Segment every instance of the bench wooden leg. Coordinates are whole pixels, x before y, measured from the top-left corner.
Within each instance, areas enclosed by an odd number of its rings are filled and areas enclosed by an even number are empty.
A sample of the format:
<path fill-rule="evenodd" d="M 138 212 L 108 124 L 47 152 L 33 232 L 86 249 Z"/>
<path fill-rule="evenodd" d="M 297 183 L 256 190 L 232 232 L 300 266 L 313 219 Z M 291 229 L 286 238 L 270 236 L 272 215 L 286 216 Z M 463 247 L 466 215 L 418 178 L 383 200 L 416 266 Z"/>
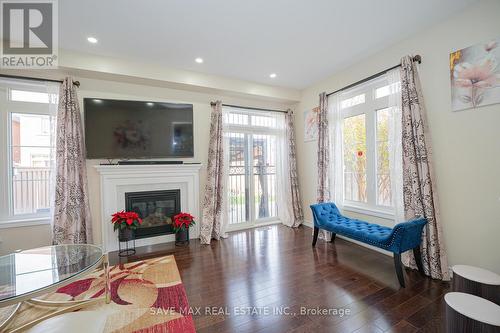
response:
<path fill-rule="evenodd" d="M 420 246 L 418 246 L 413 249 L 413 252 L 416 264 L 418 268 L 418 270 L 422 275 L 426 274 L 424 272 L 421 255 L 420 248 Z"/>
<path fill-rule="evenodd" d="M 312 246 L 315 247 L 318 237 L 319 233 L 319 228 L 315 227 L 314 228 L 313 239 Z"/>
<path fill-rule="evenodd" d="M 401 260 L 401 254 L 394 253 L 394 260 L 395 268 L 399 283 L 402 288 L 405 288 L 405 283 L 404 279 L 403 268 Z"/>
<path fill-rule="evenodd" d="M 334 233 L 332 232 L 330 243 L 331 241 L 333 243 L 334 242 L 336 237 L 336 233 Z"/>

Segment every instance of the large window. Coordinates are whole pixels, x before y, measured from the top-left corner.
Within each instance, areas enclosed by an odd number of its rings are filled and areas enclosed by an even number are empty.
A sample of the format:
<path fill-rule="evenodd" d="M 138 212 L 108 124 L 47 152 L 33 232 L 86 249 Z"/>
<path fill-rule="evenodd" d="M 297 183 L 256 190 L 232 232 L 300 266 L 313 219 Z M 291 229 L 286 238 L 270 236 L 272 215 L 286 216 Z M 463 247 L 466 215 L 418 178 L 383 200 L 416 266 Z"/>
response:
<path fill-rule="evenodd" d="M 357 208 L 362 210 L 377 211 L 389 214 L 393 212 L 389 160 L 389 123 L 393 109 L 389 105 L 389 94 L 397 87 L 387 86 L 387 80 L 382 77 L 360 85 L 340 95 L 338 106 L 340 110 L 342 127 L 343 193 L 343 206 L 347 208 Z"/>
<path fill-rule="evenodd" d="M 0 196 L 0 222 L 14 222 L 41 219 L 49 220 L 52 194 L 51 180 L 53 176 L 54 168 L 55 109 L 57 104 L 57 87 L 16 80 L 0 80 L 0 100 L 1 134 L 0 141 L 2 156 L 0 160 L 0 183 L 3 190 Z"/>
<path fill-rule="evenodd" d="M 224 107 L 224 125 L 226 149 L 229 153 L 228 160 L 228 189 L 229 193 L 228 206 L 228 212 L 229 228 L 232 229 L 254 225 L 259 223 L 278 219 L 276 171 L 278 154 L 277 149 L 277 143 L 278 127 L 281 120 L 278 115 L 268 112 L 262 112 L 244 109 Z"/>

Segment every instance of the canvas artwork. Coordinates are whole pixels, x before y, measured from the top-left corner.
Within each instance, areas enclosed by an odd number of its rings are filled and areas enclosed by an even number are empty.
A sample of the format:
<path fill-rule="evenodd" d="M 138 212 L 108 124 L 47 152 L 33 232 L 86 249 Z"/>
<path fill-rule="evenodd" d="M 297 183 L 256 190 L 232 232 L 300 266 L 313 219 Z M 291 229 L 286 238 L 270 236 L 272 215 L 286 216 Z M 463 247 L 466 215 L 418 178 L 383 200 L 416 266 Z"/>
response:
<path fill-rule="evenodd" d="M 452 110 L 456 111 L 478 107 L 491 104 L 500 103 L 500 38 L 484 43 L 479 44 L 460 50 L 454 52 L 450 54 L 450 70 L 452 95 Z"/>
<path fill-rule="evenodd" d="M 316 107 L 311 110 L 305 111 L 304 114 L 304 140 L 305 142 L 309 141 L 313 141 L 317 139 L 318 137 L 318 117 L 319 107 Z"/>

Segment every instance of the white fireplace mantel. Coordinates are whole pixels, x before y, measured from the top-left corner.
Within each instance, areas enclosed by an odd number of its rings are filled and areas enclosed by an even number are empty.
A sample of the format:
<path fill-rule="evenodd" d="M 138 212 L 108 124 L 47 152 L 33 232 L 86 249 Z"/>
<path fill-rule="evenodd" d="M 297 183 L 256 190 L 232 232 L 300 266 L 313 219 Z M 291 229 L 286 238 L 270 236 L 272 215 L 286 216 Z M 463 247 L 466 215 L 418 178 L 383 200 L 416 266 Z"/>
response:
<path fill-rule="evenodd" d="M 190 213 L 200 220 L 199 199 L 199 172 L 202 164 L 162 164 L 158 165 L 98 165 L 94 166 L 100 176 L 101 204 L 101 219 L 102 245 L 105 251 L 118 251 L 118 238 L 110 221 L 110 217 L 114 213 L 125 209 L 125 192 L 132 192 L 180 189 L 181 195 L 181 211 Z M 175 235 L 165 235 L 136 240 L 136 247 L 175 241 Z M 190 229 L 190 239 L 199 238 L 199 223 Z"/>

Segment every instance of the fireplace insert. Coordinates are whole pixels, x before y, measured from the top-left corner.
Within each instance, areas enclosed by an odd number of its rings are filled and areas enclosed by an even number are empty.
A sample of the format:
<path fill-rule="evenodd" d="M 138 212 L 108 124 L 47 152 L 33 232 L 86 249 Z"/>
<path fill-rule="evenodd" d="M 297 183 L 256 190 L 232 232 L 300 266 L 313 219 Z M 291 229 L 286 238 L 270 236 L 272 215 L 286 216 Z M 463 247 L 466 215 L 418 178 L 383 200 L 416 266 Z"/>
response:
<path fill-rule="evenodd" d="M 125 193 L 125 202 L 127 211 L 133 211 L 139 214 L 143 221 L 140 227 L 136 228 L 135 235 L 136 239 L 169 234 L 173 234 L 172 221 L 173 217 L 180 212 L 180 190 L 174 190 L 145 191 L 139 192 L 129 192 Z"/>

